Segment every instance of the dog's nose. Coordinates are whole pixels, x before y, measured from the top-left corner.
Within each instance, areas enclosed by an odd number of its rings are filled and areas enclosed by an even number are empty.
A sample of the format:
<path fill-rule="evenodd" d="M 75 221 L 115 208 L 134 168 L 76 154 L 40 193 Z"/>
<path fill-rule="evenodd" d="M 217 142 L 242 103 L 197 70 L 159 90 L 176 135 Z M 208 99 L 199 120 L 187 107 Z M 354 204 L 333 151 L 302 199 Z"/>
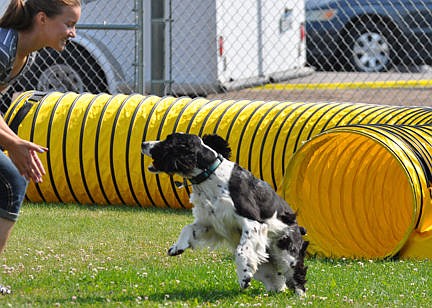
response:
<path fill-rule="evenodd" d="M 142 145 L 141 150 L 142 154 L 147 155 L 149 155 L 149 151 L 150 145 L 148 142 L 143 142 Z"/>
<path fill-rule="evenodd" d="M 146 141 L 148 142 L 143 142 L 142 145 L 141 150 L 142 154 L 147 155 L 151 157 L 150 151 L 152 147 L 153 147 L 156 142 L 157 141 Z"/>

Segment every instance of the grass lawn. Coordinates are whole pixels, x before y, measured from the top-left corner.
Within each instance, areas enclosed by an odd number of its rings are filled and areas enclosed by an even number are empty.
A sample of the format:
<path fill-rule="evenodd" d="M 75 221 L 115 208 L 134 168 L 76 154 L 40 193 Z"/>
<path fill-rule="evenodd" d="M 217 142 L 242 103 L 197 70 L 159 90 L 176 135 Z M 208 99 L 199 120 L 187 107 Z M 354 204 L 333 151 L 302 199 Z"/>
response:
<path fill-rule="evenodd" d="M 182 227 L 192 221 L 191 212 L 165 209 L 144 209 L 110 206 L 87 206 L 56 204 L 36 204 L 26 203 L 5 251 L 0 257 L 2 267 L 0 281 L 12 287 L 13 294 L 0 297 L 0 306 L 63 307 L 77 306 L 96 307 L 166 306 L 183 307 L 211 306 L 296 307 L 301 306 L 324 307 L 364 307 L 368 306 L 387 307 L 429 307 L 432 302 L 432 262 L 399 260 L 393 261 L 307 259 L 308 271 L 307 298 L 299 298 L 290 291 L 281 294 L 267 293 L 261 283 L 254 280 L 250 288 L 241 291 L 238 286 L 232 257 L 228 250 L 210 251 L 206 250 L 188 251 L 178 257 L 168 257 L 166 251 L 176 239 Z"/>

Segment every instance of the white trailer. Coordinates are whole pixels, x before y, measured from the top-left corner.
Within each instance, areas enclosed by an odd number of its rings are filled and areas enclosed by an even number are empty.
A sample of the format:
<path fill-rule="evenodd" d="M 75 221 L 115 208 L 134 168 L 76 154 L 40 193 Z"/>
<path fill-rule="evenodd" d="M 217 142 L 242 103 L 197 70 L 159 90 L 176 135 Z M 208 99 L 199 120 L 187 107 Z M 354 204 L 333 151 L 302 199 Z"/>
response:
<path fill-rule="evenodd" d="M 173 21 L 172 32 L 172 61 L 177 64 L 173 66 L 172 74 L 173 78 L 172 91 L 177 92 L 211 92 L 217 89 L 243 87 L 290 78 L 311 72 L 305 67 L 306 57 L 305 51 L 304 6 L 304 1 L 290 0 L 281 1 L 277 0 L 243 0 L 173 0 L 172 5 L 172 17 Z M 194 7 L 192 14 L 185 8 Z"/>
<path fill-rule="evenodd" d="M 82 15 L 78 27 L 78 35 L 61 55 L 51 50 L 42 51 L 22 87 L 26 89 L 90 92 L 128 93 L 132 92 L 185 95 L 204 95 L 232 88 L 249 86 L 288 78 L 310 72 L 305 67 L 304 1 L 292 0 L 141 0 L 82 0 Z M 0 12 L 4 11 L 8 1 L 1 1 Z"/>

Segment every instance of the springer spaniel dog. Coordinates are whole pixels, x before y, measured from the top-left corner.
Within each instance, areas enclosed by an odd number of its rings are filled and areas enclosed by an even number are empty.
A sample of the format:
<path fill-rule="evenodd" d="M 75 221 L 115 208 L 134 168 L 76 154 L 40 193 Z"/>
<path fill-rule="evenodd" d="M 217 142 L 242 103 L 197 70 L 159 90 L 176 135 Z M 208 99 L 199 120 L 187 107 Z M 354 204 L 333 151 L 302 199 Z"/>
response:
<path fill-rule="evenodd" d="M 296 215 L 286 202 L 265 182 L 254 177 L 251 173 L 228 159 L 232 153 L 227 142 L 218 135 L 206 135 L 202 139 L 196 135 L 180 133 L 173 133 L 162 141 L 148 141 L 142 143 L 142 153 L 152 158 L 152 164 L 147 168 L 151 173 L 163 172 L 172 175 L 177 174 L 184 178 L 184 183 L 190 182 L 192 186 L 190 201 L 193 205 L 194 222 L 184 227 L 177 241 L 168 251 L 168 255 L 173 256 L 183 253 L 186 249 L 206 246 L 212 248 L 223 242 L 229 243 L 235 253 L 238 281 L 241 288 L 247 288 L 253 278 L 263 282 L 267 290 L 279 292 L 283 291 L 288 287 L 301 296 L 305 295 L 306 272 L 308 268 L 304 266 L 304 259 L 308 242 L 301 237 L 307 232 L 296 223 Z"/>

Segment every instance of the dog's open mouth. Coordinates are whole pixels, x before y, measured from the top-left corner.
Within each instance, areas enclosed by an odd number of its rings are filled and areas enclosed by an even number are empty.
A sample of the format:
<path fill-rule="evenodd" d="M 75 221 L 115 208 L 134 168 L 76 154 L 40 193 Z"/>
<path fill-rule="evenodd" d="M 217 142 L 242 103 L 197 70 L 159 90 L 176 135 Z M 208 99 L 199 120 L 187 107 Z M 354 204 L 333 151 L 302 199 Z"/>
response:
<path fill-rule="evenodd" d="M 159 171 L 154 165 L 152 162 L 148 167 L 149 168 L 147 168 L 149 172 L 154 173 L 158 173 Z"/>

